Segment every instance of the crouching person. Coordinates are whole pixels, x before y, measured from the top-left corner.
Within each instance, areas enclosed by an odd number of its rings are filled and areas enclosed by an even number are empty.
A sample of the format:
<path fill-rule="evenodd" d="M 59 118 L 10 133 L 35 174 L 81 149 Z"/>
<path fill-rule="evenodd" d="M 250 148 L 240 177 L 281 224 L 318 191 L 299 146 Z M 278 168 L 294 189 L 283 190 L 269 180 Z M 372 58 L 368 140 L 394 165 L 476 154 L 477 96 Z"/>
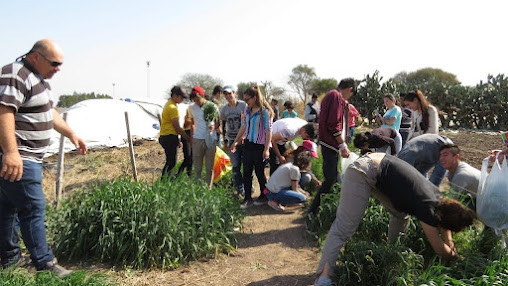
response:
<path fill-rule="evenodd" d="M 401 159 L 382 153 L 370 153 L 359 158 L 347 168 L 344 176 L 337 214 L 326 239 L 319 265 L 317 269 L 318 278 L 315 285 L 332 285 L 333 272 L 339 252 L 349 238 L 353 235 L 361 221 L 369 202 L 371 193 L 387 208 L 391 215 L 388 231 L 389 242 L 395 242 L 400 232 L 405 232 L 408 225 L 410 215 L 415 216 L 420 222 L 426 237 L 436 253 L 446 260 L 451 260 L 457 257 L 452 236 L 452 231 L 459 232 L 472 224 L 475 215 L 473 211 L 464 207 L 460 202 L 442 197 L 437 187 L 429 181 L 414 168 Z"/>
<path fill-rule="evenodd" d="M 268 205 L 278 211 L 284 211 L 284 206 L 288 205 L 299 204 L 305 202 L 309 194 L 299 188 L 300 173 L 300 169 L 304 170 L 308 168 L 311 162 L 311 153 L 308 151 L 304 151 L 296 154 L 292 163 L 287 163 L 280 166 L 275 171 L 270 178 L 265 188 L 264 193 L 269 200 Z"/>

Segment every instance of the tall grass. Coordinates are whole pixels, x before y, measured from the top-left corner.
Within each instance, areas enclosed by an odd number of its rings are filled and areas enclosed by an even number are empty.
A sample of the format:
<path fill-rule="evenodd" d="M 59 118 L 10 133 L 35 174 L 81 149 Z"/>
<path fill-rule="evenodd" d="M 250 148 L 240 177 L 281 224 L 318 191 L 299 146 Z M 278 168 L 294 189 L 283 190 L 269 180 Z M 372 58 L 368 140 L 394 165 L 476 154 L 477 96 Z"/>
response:
<path fill-rule="evenodd" d="M 103 274 L 88 274 L 83 271 L 76 271 L 74 272 L 63 280 L 49 272 L 41 272 L 35 275 L 23 269 L 17 268 L 19 269 L 9 269 L 0 271 L 0 285 L 5 286 L 45 286 L 43 285 L 52 286 L 112 286 L 118 284 L 107 280 Z"/>
<path fill-rule="evenodd" d="M 208 190 L 206 186 L 189 179 L 184 175 L 170 180 L 158 181 L 152 184 L 122 180 L 106 184 L 95 189 L 77 193 L 62 205 L 58 211 L 49 212 L 48 227 L 53 234 L 54 252 L 62 259 L 76 260 L 89 258 L 121 266 L 129 266 L 135 268 L 173 268 L 194 259 L 211 256 L 234 249 L 236 245 L 233 228 L 239 226 L 243 214 L 239 208 L 236 198 L 223 188 L 219 187 Z"/>

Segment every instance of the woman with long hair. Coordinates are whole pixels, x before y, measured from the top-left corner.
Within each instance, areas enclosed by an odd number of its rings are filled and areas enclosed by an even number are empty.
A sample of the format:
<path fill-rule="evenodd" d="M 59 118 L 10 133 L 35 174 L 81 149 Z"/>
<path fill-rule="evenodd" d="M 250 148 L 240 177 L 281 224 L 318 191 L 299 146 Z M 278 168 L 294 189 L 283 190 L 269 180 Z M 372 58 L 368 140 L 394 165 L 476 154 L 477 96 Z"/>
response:
<path fill-rule="evenodd" d="M 437 109 L 427 101 L 423 94 L 419 89 L 415 91 L 411 91 L 407 93 L 404 99 L 404 104 L 413 110 L 413 120 L 414 132 L 408 140 L 417 136 L 428 133 L 433 134 L 439 134 L 439 122 Z"/>
<path fill-rule="evenodd" d="M 402 114 L 400 107 L 396 105 L 397 101 L 393 94 L 388 93 L 383 97 L 384 104 L 387 109 L 383 117 L 377 117 L 381 124 L 381 127 L 388 127 L 394 129 L 398 132 L 400 127 L 401 122 Z"/>
<path fill-rule="evenodd" d="M 241 206 L 245 209 L 253 204 L 252 195 L 252 172 L 255 171 L 260 187 L 260 195 L 254 204 L 259 205 L 266 203 L 267 199 L 263 192 L 267 180 L 264 172 L 265 162 L 269 157 L 269 151 L 272 133 L 271 135 L 272 119 L 274 114 L 268 102 L 267 102 L 258 86 L 252 86 L 243 92 L 243 99 L 247 106 L 242 115 L 242 120 L 240 129 L 234 141 L 231 145 L 231 152 L 235 152 L 237 146 L 242 139 L 246 151 L 243 157 L 243 180 L 245 192 L 245 199 Z"/>

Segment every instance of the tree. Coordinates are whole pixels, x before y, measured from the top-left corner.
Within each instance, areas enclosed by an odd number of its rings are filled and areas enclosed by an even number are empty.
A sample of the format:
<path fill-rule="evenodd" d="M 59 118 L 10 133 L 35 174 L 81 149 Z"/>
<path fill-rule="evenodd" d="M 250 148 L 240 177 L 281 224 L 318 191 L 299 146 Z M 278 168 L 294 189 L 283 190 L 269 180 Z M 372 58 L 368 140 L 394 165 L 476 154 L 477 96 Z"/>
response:
<path fill-rule="evenodd" d="M 58 104 L 57 105 L 58 107 L 67 108 L 81 101 L 83 101 L 89 99 L 94 99 L 107 98 L 111 99 L 112 97 L 108 95 L 104 94 L 97 94 L 97 96 L 94 92 L 90 93 L 81 93 L 73 92 L 73 94 L 71 95 L 61 95 L 59 98 Z"/>
<path fill-rule="evenodd" d="M 414 72 L 409 73 L 406 78 L 408 85 L 416 85 L 423 84 L 427 82 L 436 81 L 446 85 L 459 85 L 460 83 L 454 74 L 449 73 L 437 68 L 430 68 L 426 68 L 420 69 Z"/>
<path fill-rule="evenodd" d="M 309 67 L 306 65 L 299 65 L 292 69 L 292 73 L 289 77 L 288 83 L 292 88 L 300 97 L 300 98 L 305 104 L 308 100 L 309 96 L 312 89 L 312 83 L 316 77 L 316 72 L 315 74 L 314 68 Z"/>
<path fill-rule="evenodd" d="M 206 94 L 211 95 L 213 90 L 214 86 L 217 85 L 223 86 L 223 81 L 219 78 L 214 78 L 213 76 L 206 74 L 190 73 L 186 73 L 188 74 L 183 75 L 181 80 L 176 84 L 185 88 L 189 93 L 193 87 L 197 85 L 204 89 Z M 167 93 L 170 94 L 170 92 Z"/>
<path fill-rule="evenodd" d="M 338 85 L 337 79 L 329 78 L 327 79 L 317 79 L 313 80 L 312 85 L 312 92 L 317 94 L 318 96 L 324 94 L 325 94 L 329 91 L 336 88 Z"/>

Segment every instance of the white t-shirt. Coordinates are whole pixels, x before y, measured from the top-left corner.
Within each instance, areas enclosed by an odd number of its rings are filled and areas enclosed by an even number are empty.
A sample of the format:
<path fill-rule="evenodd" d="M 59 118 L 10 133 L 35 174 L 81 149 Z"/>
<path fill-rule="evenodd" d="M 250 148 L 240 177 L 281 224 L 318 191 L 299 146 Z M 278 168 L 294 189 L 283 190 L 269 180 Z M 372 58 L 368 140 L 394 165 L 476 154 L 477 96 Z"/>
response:
<path fill-rule="evenodd" d="M 477 169 L 462 161 L 460 161 L 456 169 L 454 174 L 448 173 L 448 178 L 450 182 L 450 186 L 457 192 L 469 193 L 476 197 L 477 189 L 478 191 L 478 186 L 481 175 L 481 171 Z"/>
<path fill-rule="evenodd" d="M 278 145 L 282 145 L 286 142 L 294 139 L 299 135 L 298 131 L 305 125 L 309 123 L 303 119 L 297 118 L 284 118 L 280 119 L 273 123 L 272 128 L 272 134 L 280 133 L 283 138 L 283 140 L 276 141 Z"/>
<path fill-rule="evenodd" d="M 281 190 L 285 189 L 291 191 L 292 181 L 299 181 L 300 177 L 300 172 L 299 168 L 291 163 L 287 163 L 278 167 L 275 171 L 270 177 L 269 181 L 267 182 L 266 187 L 269 191 L 273 193 L 277 193 Z"/>
<path fill-rule="evenodd" d="M 189 113 L 191 118 L 193 118 L 194 122 L 194 129 L 193 138 L 198 139 L 206 139 L 207 134 L 209 131 L 209 127 L 208 123 L 204 120 L 204 114 L 202 108 L 198 105 L 194 103 L 192 103 L 189 107 L 190 113 Z"/>

